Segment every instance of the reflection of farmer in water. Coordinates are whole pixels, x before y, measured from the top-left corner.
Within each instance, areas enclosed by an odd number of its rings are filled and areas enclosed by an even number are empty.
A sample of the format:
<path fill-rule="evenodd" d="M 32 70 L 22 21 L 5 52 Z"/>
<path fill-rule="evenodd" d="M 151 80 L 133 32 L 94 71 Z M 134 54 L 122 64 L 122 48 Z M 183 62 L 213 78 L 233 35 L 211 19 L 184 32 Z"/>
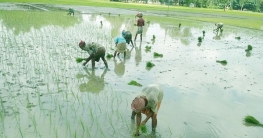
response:
<path fill-rule="evenodd" d="M 81 92 L 88 92 L 97 93 L 103 90 L 105 85 L 104 81 L 104 77 L 107 72 L 108 69 L 104 69 L 104 71 L 101 76 L 96 76 L 95 71 L 96 70 L 92 70 L 91 74 L 85 67 L 86 74 L 87 73 L 86 77 L 88 78 L 88 82 L 87 83 L 83 83 L 79 85 L 79 88 Z"/>
<path fill-rule="evenodd" d="M 218 40 L 220 40 L 222 35 L 222 33 L 218 32 L 217 32 L 215 36 L 214 35 L 213 39 Z"/>
<path fill-rule="evenodd" d="M 141 49 L 142 42 L 140 42 L 140 46 L 138 48 L 135 44 L 135 59 L 136 65 L 138 65 L 142 58 Z"/>
<path fill-rule="evenodd" d="M 71 13 L 74 17 L 74 9 L 73 8 L 69 8 L 69 10 L 67 14 L 67 15 L 71 15 Z"/>
<path fill-rule="evenodd" d="M 157 115 L 159 108 L 160 108 L 163 97 L 163 91 L 159 84 L 151 84 L 147 86 L 146 86 L 139 95 L 135 97 L 131 104 L 132 113 L 131 118 L 134 119 L 136 115 L 137 128 L 136 131 L 135 136 L 138 136 L 139 134 L 139 128 L 141 125 L 145 125 L 147 121 L 151 118 L 152 120 L 152 131 L 155 132 L 157 124 Z M 146 116 L 146 118 L 141 122 L 142 117 L 141 113 L 145 114 Z"/>
<path fill-rule="evenodd" d="M 122 77 L 124 75 L 125 71 L 125 59 L 123 62 L 121 59 L 119 63 L 117 63 L 117 61 L 118 60 L 114 59 L 114 71 L 117 76 Z"/>

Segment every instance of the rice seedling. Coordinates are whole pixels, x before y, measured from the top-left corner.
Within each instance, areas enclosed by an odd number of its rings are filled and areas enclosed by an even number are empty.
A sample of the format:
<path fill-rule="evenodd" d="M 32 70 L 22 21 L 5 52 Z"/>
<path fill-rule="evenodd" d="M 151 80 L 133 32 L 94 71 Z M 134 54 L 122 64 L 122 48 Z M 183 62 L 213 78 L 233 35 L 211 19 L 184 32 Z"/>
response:
<path fill-rule="evenodd" d="M 247 52 L 252 50 L 254 48 L 250 45 L 248 45 L 246 50 L 245 51 Z"/>
<path fill-rule="evenodd" d="M 243 120 L 245 123 L 253 124 L 254 125 L 263 127 L 263 124 L 262 124 L 256 119 L 252 116 L 248 115 L 246 116 L 245 117 Z"/>
<path fill-rule="evenodd" d="M 226 65 L 227 63 L 227 61 L 225 60 L 216 60 L 217 63 L 221 63 L 222 65 Z"/>
<path fill-rule="evenodd" d="M 179 29 L 181 27 L 181 23 L 179 23 Z"/>
<path fill-rule="evenodd" d="M 140 127 L 139 125 L 139 130 L 143 133 L 147 133 L 148 131 L 146 125 L 141 125 Z"/>
<path fill-rule="evenodd" d="M 160 54 L 156 52 L 154 52 L 153 56 L 156 57 L 163 57 L 163 54 Z"/>
<path fill-rule="evenodd" d="M 113 56 L 113 55 L 108 53 L 106 57 L 107 58 L 112 58 Z"/>
<path fill-rule="evenodd" d="M 202 31 L 203 35 L 204 37 L 205 35 L 205 30 Z"/>
<path fill-rule="evenodd" d="M 234 38 L 240 40 L 242 38 L 239 36 Z"/>
<path fill-rule="evenodd" d="M 86 60 L 86 58 L 76 58 L 76 62 L 79 63 L 80 63 L 84 60 Z"/>
<path fill-rule="evenodd" d="M 147 62 L 146 65 L 146 67 L 151 68 L 156 65 L 150 62 Z"/>
<path fill-rule="evenodd" d="M 198 42 L 201 43 L 203 39 L 202 37 L 198 37 Z"/>
<path fill-rule="evenodd" d="M 141 86 L 143 86 L 141 84 L 133 80 L 129 82 L 128 85 Z"/>
<path fill-rule="evenodd" d="M 148 44 L 145 48 L 146 53 L 147 52 L 151 50 L 151 46 L 148 46 Z"/>
<path fill-rule="evenodd" d="M 148 24 L 150 24 L 150 21 L 145 22 Z"/>
<path fill-rule="evenodd" d="M 134 24 L 134 26 L 137 26 L 137 24 Z"/>
<path fill-rule="evenodd" d="M 154 35 L 153 34 L 152 40 L 155 40 L 156 36 Z"/>

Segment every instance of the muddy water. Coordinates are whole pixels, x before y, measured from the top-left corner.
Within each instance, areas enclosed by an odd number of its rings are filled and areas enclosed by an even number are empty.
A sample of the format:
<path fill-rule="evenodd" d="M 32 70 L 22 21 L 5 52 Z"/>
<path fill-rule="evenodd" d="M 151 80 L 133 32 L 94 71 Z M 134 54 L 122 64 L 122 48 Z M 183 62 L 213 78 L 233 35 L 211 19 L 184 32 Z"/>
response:
<path fill-rule="evenodd" d="M 127 85 L 131 80 L 135 80 L 145 86 L 150 83 L 160 83 L 164 90 L 164 98 L 158 116 L 158 124 L 156 137 L 183 137 L 187 138 L 236 137 L 261 137 L 263 132 L 261 127 L 248 126 L 241 120 L 247 115 L 252 115 L 263 123 L 263 112 L 261 107 L 263 98 L 262 89 L 263 78 L 262 69 L 262 31 L 249 30 L 225 26 L 223 33 L 217 35 L 212 32 L 214 24 L 193 22 L 190 26 L 183 26 L 187 21 L 177 20 L 182 23 L 182 28 L 166 23 L 152 21 L 144 27 L 143 41 L 136 40 L 135 47 L 128 46 L 129 51 L 125 60 L 122 55 L 114 60 L 108 58 L 109 70 L 105 69 L 102 61 L 96 63 L 96 69 L 91 71 L 91 62 L 86 68 L 75 62 L 75 57 L 86 57 L 87 53 L 80 50 L 77 45 L 80 40 L 99 42 L 106 47 L 107 53 L 114 54 L 114 38 L 120 34 L 122 29 L 128 29 L 134 34 L 136 30 L 135 21 L 132 15 L 118 16 L 118 14 L 109 15 L 105 13 L 100 15 L 92 12 L 90 8 L 81 7 L 80 11 L 85 12 L 89 11 L 89 14 L 77 14 L 73 17 L 67 16 L 65 12 L 40 12 L 22 11 L 16 12 L 4 11 L 0 13 L 0 29 L 1 35 L 0 42 L 0 58 L 1 64 L 0 69 L 1 77 L 0 81 L 1 111 L 0 118 L 1 122 L 0 129 L 0 137 L 24 137 L 28 138 L 47 137 L 131 137 L 134 130 L 134 123 L 130 118 L 130 104 L 134 97 L 141 92 L 142 87 Z M 151 137 L 151 119 L 147 124 L 149 132 L 139 137 Z M 161 59 L 153 57 L 154 51 L 164 55 Z M 253 46 L 253 50 L 249 53 L 244 52 L 249 44 Z M 150 61 L 156 65 L 152 68 L 146 68 L 146 63 Z M 215 60 L 227 60 L 227 65 L 222 65 Z M 198 43 L 197 37 L 203 37 L 203 43 Z M 145 46 L 152 46 L 150 51 L 145 50 Z M 239 41 L 234 38 L 238 36 L 242 37 Z M 156 36 L 155 41 L 151 40 L 154 34 Z M 202 33 L 204 29 L 206 33 L 204 37 Z M 34 18 L 39 16 L 43 18 Z"/>

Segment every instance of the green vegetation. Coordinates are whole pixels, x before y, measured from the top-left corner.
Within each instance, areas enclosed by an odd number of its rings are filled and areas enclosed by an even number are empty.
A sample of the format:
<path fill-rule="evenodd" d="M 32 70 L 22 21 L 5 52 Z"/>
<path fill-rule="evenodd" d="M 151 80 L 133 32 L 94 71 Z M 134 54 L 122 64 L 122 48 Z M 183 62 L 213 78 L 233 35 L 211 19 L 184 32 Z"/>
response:
<path fill-rule="evenodd" d="M 242 120 L 246 123 L 252 124 L 258 126 L 262 126 L 263 128 L 263 124 L 262 124 L 256 119 L 252 116 L 248 115 Z"/>
<path fill-rule="evenodd" d="M 156 36 L 154 34 L 152 40 L 155 40 Z"/>
<path fill-rule="evenodd" d="M 147 129 L 146 125 L 142 125 L 139 127 L 139 131 L 140 129 L 142 133 L 147 133 L 148 130 Z"/>
<path fill-rule="evenodd" d="M 153 56 L 156 57 L 163 57 L 163 54 L 160 54 L 156 52 L 154 52 Z"/>
<path fill-rule="evenodd" d="M 247 49 L 244 51 L 248 52 L 252 50 L 254 48 L 250 45 L 248 45 Z"/>
<path fill-rule="evenodd" d="M 220 29 L 220 33 L 224 32 L 223 31 L 223 29 Z"/>
<path fill-rule="evenodd" d="M 147 62 L 146 65 L 146 67 L 151 68 L 156 65 L 150 62 Z"/>
<path fill-rule="evenodd" d="M 151 50 L 151 46 L 146 45 L 148 46 L 145 47 L 145 51 L 147 51 L 147 52 Z"/>
<path fill-rule="evenodd" d="M 204 37 L 205 34 L 205 30 L 202 31 Z"/>
<path fill-rule="evenodd" d="M 203 39 L 202 37 L 198 37 L 198 42 L 201 43 Z"/>
<path fill-rule="evenodd" d="M 79 63 L 86 59 L 87 58 L 76 58 L 76 62 Z"/>
<path fill-rule="evenodd" d="M 240 40 L 242 38 L 239 36 L 234 38 Z"/>
<path fill-rule="evenodd" d="M 133 80 L 129 82 L 128 85 L 141 86 L 143 86 L 141 84 Z"/>
<path fill-rule="evenodd" d="M 181 27 L 181 23 L 179 23 L 178 27 L 180 28 Z"/>
<path fill-rule="evenodd" d="M 112 58 L 113 56 L 113 55 L 108 53 L 106 57 L 107 58 Z"/>
<path fill-rule="evenodd" d="M 221 63 L 222 65 L 226 65 L 227 63 L 227 61 L 225 60 L 216 60 L 217 63 Z"/>

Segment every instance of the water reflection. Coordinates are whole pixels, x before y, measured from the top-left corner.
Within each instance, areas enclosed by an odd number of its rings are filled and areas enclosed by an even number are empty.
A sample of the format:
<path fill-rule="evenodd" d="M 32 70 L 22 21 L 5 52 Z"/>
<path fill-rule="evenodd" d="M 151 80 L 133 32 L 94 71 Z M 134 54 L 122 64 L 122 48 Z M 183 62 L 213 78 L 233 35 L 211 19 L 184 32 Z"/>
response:
<path fill-rule="evenodd" d="M 117 76 L 122 77 L 124 75 L 125 71 L 125 60 L 121 60 L 119 57 L 120 61 L 119 64 L 115 58 L 114 61 L 114 71 Z"/>
<path fill-rule="evenodd" d="M 104 69 L 103 73 L 99 76 L 97 76 L 94 69 L 92 71 L 91 69 L 91 74 L 87 68 L 84 68 L 85 72 L 87 73 L 86 75 L 82 75 L 82 76 L 87 78 L 88 80 L 88 82 L 87 83 L 83 83 L 79 85 L 79 90 L 82 92 L 87 92 L 98 93 L 104 89 L 105 84 L 104 80 L 104 76 L 106 75 L 108 69 Z"/>
<path fill-rule="evenodd" d="M 215 36 L 212 38 L 216 40 L 221 40 L 222 33 L 221 32 L 217 32 Z"/>
<path fill-rule="evenodd" d="M 135 58 L 136 66 L 138 66 L 142 59 L 141 47 L 142 43 L 140 40 L 140 43 L 138 47 L 137 48 L 136 43 L 134 43 L 135 45 Z"/>

